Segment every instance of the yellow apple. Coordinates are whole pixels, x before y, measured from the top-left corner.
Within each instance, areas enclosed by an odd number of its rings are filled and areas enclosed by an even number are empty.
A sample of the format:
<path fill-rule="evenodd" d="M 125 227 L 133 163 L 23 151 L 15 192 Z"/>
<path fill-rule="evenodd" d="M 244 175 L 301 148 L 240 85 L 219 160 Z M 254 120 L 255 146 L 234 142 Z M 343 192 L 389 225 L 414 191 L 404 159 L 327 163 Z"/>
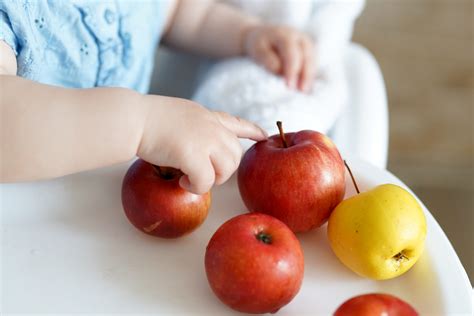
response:
<path fill-rule="evenodd" d="M 341 202 L 333 211 L 328 221 L 328 236 L 332 249 L 341 262 L 359 275 L 378 280 L 394 278 L 402 274 L 411 268 L 419 258 L 423 250 L 426 233 L 426 221 L 421 206 L 409 192 L 399 186 L 391 184 L 384 184 L 362 193 L 356 195 Z"/>

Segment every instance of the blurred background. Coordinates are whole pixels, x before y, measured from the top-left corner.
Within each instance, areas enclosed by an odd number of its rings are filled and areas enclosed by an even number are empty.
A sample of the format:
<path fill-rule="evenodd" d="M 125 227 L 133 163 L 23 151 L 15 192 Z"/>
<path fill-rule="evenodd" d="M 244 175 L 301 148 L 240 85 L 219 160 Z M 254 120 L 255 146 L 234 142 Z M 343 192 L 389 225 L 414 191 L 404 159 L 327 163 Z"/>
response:
<path fill-rule="evenodd" d="M 473 200 L 474 192 L 473 156 L 474 54 L 473 31 L 474 27 L 473 0 L 367 0 L 366 8 L 357 21 L 353 40 L 365 46 L 374 54 L 380 65 L 386 82 L 389 103 L 390 123 L 389 169 L 411 187 L 433 214 L 454 246 L 471 280 L 474 284 L 473 239 Z"/>

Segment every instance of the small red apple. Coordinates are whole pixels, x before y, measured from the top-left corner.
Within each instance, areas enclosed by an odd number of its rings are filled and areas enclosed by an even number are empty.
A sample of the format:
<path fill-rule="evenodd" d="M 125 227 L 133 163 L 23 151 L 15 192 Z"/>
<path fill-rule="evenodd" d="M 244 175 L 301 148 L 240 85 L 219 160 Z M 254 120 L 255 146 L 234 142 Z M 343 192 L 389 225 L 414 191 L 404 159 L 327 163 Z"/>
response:
<path fill-rule="evenodd" d="M 326 222 L 333 209 L 342 201 L 345 191 L 345 173 L 344 164 L 339 152 L 330 139 L 323 134 L 315 131 L 306 130 L 295 133 L 283 133 L 280 122 L 276 122 L 280 130 L 280 135 L 274 135 L 266 140 L 256 143 L 245 153 L 238 170 L 238 183 L 241 196 L 248 209 L 252 212 L 256 211 L 272 215 L 285 223 L 295 232 L 303 232 L 320 226 Z"/>
<path fill-rule="evenodd" d="M 394 296 L 387 294 L 372 293 L 358 296 L 352 298 L 343 303 L 335 312 L 333 316 L 417 316 L 418 314 L 413 307 L 404 301 Z"/>
<path fill-rule="evenodd" d="M 298 240 L 292 231 L 283 223 L 277 219 L 267 215 L 258 213 L 238 215 L 224 223 L 213 235 L 207 247 L 205 257 L 205 265 L 208 281 L 213 291 L 222 302 L 237 311 L 249 313 L 260 313 L 275 312 L 291 301 L 300 289 L 304 272 L 304 264 L 303 253 Z"/>
<path fill-rule="evenodd" d="M 150 235 L 167 238 L 176 238 L 188 233 L 197 228 L 206 218 L 211 201 L 210 192 L 199 196 L 182 189 L 179 185 L 179 179 L 182 175 L 181 171 L 171 168 L 157 167 L 139 158 L 128 170 L 124 178 L 122 186 L 122 202 L 125 213 L 130 222 L 138 229 Z"/>

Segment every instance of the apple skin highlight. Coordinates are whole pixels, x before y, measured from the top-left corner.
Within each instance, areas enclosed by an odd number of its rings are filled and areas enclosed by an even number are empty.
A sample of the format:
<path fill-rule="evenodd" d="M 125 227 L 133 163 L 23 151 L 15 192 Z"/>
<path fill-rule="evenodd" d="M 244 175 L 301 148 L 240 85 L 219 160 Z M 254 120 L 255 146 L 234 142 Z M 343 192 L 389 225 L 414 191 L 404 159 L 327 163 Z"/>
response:
<path fill-rule="evenodd" d="M 245 153 L 238 170 L 238 184 L 241 196 L 246 206 L 250 212 L 260 212 L 274 216 L 285 223 L 295 232 L 304 232 L 321 226 L 327 221 L 332 211 L 343 199 L 345 192 L 345 173 L 344 164 L 340 154 L 336 147 L 328 137 L 318 132 L 307 130 L 294 133 L 287 133 L 283 135 L 288 146 L 286 149 L 281 135 L 275 135 L 264 141 L 256 143 Z"/>
<path fill-rule="evenodd" d="M 397 277 L 408 271 L 417 261 L 423 252 L 427 229 L 425 217 L 421 206 L 415 198 L 405 189 L 393 184 L 383 184 L 355 195 L 341 202 L 331 214 L 328 224 L 327 234 L 330 245 L 335 255 L 343 264 L 354 272 L 361 276 L 377 280 L 384 280 Z"/>
<path fill-rule="evenodd" d="M 207 247 L 205 257 L 205 265 L 207 277 L 212 290 L 221 301 L 233 309 L 244 313 L 274 313 L 287 304 L 295 297 L 301 287 L 304 271 L 304 256 L 299 242 L 294 234 L 284 223 L 273 217 L 258 213 L 251 213 L 237 216 L 224 223 L 213 235 Z"/>
<path fill-rule="evenodd" d="M 377 293 L 371 293 L 354 297 L 346 301 L 335 311 L 334 316 L 418 316 L 418 314 L 414 308 L 406 302 L 392 295 Z"/>

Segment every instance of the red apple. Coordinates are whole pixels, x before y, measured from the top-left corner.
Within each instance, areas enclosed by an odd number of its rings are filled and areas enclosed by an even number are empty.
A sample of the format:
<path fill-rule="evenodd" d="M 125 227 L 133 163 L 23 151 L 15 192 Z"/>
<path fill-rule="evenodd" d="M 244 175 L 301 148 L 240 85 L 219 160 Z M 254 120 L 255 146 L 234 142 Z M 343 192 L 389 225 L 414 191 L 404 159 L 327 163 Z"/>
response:
<path fill-rule="evenodd" d="M 358 296 L 352 298 L 343 303 L 335 312 L 333 316 L 417 316 L 418 314 L 413 307 L 404 301 L 392 295 L 372 293 Z"/>
<path fill-rule="evenodd" d="M 176 238 L 188 233 L 197 228 L 206 218 L 211 201 L 210 192 L 199 196 L 182 189 L 179 185 L 179 179 L 182 175 L 181 171 L 171 168 L 157 167 L 139 158 L 128 170 L 124 178 L 122 186 L 122 202 L 125 213 L 130 222 L 138 229 L 150 235 L 167 238 Z"/>
<path fill-rule="evenodd" d="M 238 215 L 224 223 L 213 235 L 207 247 L 205 257 L 205 265 L 208 281 L 213 291 L 222 302 L 237 311 L 249 313 L 260 313 L 275 312 L 290 302 L 299 291 L 302 281 L 304 270 L 304 264 L 303 253 L 298 240 L 292 231 L 283 223 L 277 219 L 267 215 L 258 213 Z"/>
<path fill-rule="evenodd" d="M 276 122 L 280 130 L 280 135 L 276 135 L 255 144 L 245 153 L 238 170 L 238 183 L 241 196 L 248 209 L 252 212 L 256 211 L 272 215 L 285 223 L 295 232 L 304 232 L 320 226 L 326 222 L 333 209 L 342 201 L 345 191 L 345 175 L 344 164 L 339 152 L 330 139 L 323 134 L 315 131 L 306 130 L 295 133 L 283 133 L 280 122 Z"/>

